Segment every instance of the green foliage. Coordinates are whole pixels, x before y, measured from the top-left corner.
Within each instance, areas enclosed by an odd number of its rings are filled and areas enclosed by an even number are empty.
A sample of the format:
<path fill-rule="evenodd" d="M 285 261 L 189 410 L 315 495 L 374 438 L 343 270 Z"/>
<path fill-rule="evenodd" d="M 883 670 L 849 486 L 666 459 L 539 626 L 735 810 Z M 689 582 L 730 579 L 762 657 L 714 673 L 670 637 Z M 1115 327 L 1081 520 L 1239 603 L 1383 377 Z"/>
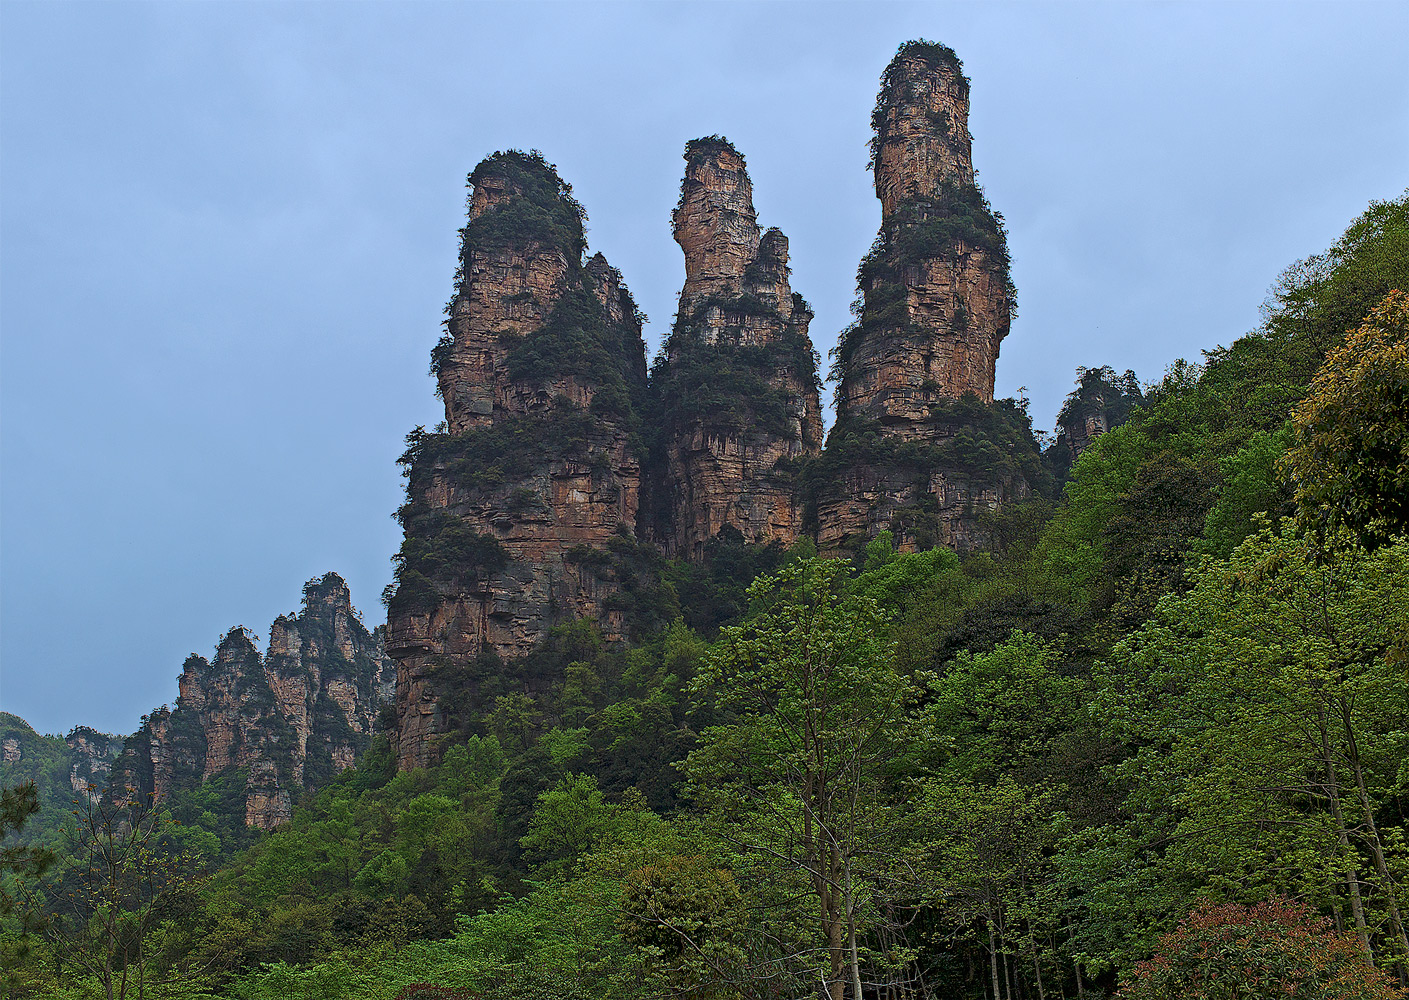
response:
<path fill-rule="evenodd" d="M 462 232 L 462 249 L 520 247 L 529 242 L 561 251 L 569 261 L 580 260 L 586 245 L 584 233 L 585 211 L 573 196 L 571 186 L 558 175 L 556 167 L 546 162 L 541 152 L 535 150 L 527 154 L 517 150 L 496 153 L 482 161 L 467 178 L 468 186 L 477 187 L 493 182 L 501 183 L 510 197 L 470 221 Z"/>
<path fill-rule="evenodd" d="M 1360 906 L 1383 913 L 1385 948 L 1405 954 L 1398 891 L 1387 867 L 1402 833 L 1382 830 L 1382 821 L 1399 828 L 1404 816 L 1389 800 L 1407 776 L 1402 763 L 1409 755 L 1409 677 L 1404 670 L 1409 632 L 1409 551 L 1402 542 L 1372 553 L 1346 546 L 1318 565 L 1305 544 L 1285 525 L 1279 533 L 1267 528 L 1242 543 L 1227 562 L 1204 564 L 1187 596 L 1162 599 L 1151 621 L 1117 646 L 1111 663 L 1098 672 L 1098 708 L 1105 725 L 1133 749 L 1115 771 L 1127 791 L 1124 833 L 1131 845 L 1163 844 L 1138 863 L 1155 890 L 1176 896 L 1199 887 L 1211 897 L 1247 901 L 1269 892 L 1289 892 L 1341 910 Z M 1347 874 L 1363 866 L 1379 873 L 1352 896 L 1346 894 Z M 1106 888 L 1130 898 L 1130 886 Z"/>
<path fill-rule="evenodd" d="M 396 592 L 392 607 L 430 610 L 440 599 L 444 591 L 456 592 L 479 584 L 494 574 L 502 572 L 510 562 L 507 552 L 494 536 L 477 531 L 463 519 L 447 511 L 434 509 L 412 509 L 403 519 L 406 532 L 400 549 L 393 558 Z"/>
<path fill-rule="evenodd" d="M 1363 544 L 1374 546 L 1409 532 L 1409 294 L 1391 291 L 1343 343 L 1332 349 L 1312 382 L 1308 396 L 1293 413 L 1294 442 L 1284 462 L 1295 483 L 1298 514 L 1304 526 L 1324 533 L 1342 526 L 1355 531 Z"/>
<path fill-rule="evenodd" d="M 909 476 L 919 495 L 926 496 L 931 475 L 939 469 L 951 480 L 964 480 L 979 488 L 998 488 L 1020 476 L 1038 496 L 1050 494 L 1055 484 L 1033 438 L 1030 418 L 1020 402 L 1009 399 L 986 404 L 970 393 L 958 400 L 938 400 L 931 405 L 928 425 L 933 435 L 930 439 L 902 440 L 886 433 L 877 422 L 851 415 L 833 428 L 824 453 L 803 467 L 800 484 L 806 523 L 815 530 L 819 500 L 829 491 L 835 489 L 845 470 L 867 468 Z M 932 526 L 926 534 L 922 521 L 911 533 L 924 548 L 936 544 Z"/>
<path fill-rule="evenodd" d="M 563 374 L 593 386 L 592 413 L 633 428 L 637 425 L 637 414 L 644 403 L 645 382 L 632 362 L 641 355 L 640 324 L 611 322 L 602 304 L 579 273 L 574 284 L 559 297 L 546 320 L 526 335 L 506 335 L 511 346 L 506 359 L 509 376 L 516 381 L 547 381 Z M 635 315 L 635 302 L 627 302 L 626 316 Z"/>
<path fill-rule="evenodd" d="M 1012 282 L 1006 229 L 1001 214 L 993 211 L 980 187 L 945 182 L 933 196 L 910 198 L 896 208 L 857 270 L 858 302 L 852 306 L 858 320 L 844 330 L 832 353 L 831 379 L 839 380 L 847 370 L 860 343 L 880 337 L 903 336 L 913 331 L 908 304 L 907 271 L 934 259 L 952 257 L 963 248 L 981 251 L 987 260 L 999 266 L 1004 279 L 1010 315 L 1016 315 L 1016 289 Z M 965 324 L 962 301 L 954 320 L 960 329 Z"/>
<path fill-rule="evenodd" d="M 707 431 L 789 437 L 796 433 L 801 401 L 790 397 L 787 381 L 803 390 L 820 387 L 819 360 L 808 336 L 798 327 L 786 324 L 778 341 L 761 347 L 733 343 L 748 316 L 777 316 L 777 308 L 747 293 L 731 297 L 710 297 L 696 304 L 689 316 L 678 317 L 674 330 L 652 366 L 651 384 L 662 409 L 662 427 L 684 429 L 699 422 Z M 723 316 L 724 328 L 717 342 L 705 343 L 700 331 L 708 314 L 717 308 Z"/>

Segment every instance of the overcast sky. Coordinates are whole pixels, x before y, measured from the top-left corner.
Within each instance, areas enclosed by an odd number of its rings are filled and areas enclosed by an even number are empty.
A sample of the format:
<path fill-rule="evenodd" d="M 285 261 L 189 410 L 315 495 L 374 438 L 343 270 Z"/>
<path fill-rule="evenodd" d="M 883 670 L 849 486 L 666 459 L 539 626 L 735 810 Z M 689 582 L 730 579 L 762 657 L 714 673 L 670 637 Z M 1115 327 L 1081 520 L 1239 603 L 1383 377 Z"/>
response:
<path fill-rule="evenodd" d="M 974 159 L 990 199 L 1008 222 L 1021 311 L 997 363 L 1000 396 L 1026 386 L 1037 426 L 1047 430 L 1079 364 L 1132 368 L 1144 379 L 1254 328 L 1265 292 L 1285 265 L 1327 247 L 1370 200 L 1396 197 L 1409 181 L 1409 4 L 1239 4 L 491 5 L 408 3 L 6 3 L 0 6 L 0 583 L 0 706 L 53 733 L 81 724 L 130 733 L 143 713 L 174 699 L 181 661 L 239 623 L 265 636 L 273 616 L 296 609 L 303 581 L 331 569 L 345 575 L 368 626 L 381 622 L 402 486 L 395 462 L 407 430 L 441 418 L 426 367 L 451 287 L 466 172 L 491 151 L 539 147 L 573 186 L 589 215 L 589 243 L 620 268 L 646 313 L 652 353 L 670 321 L 684 268 L 669 228 L 688 138 L 721 132 L 747 155 L 761 221 L 790 235 L 795 285 L 817 308 L 812 337 L 824 357 L 848 319 L 856 265 L 874 237 L 880 213 L 864 163 L 878 76 L 900 42 L 920 36 L 952 45 L 971 76 Z"/>

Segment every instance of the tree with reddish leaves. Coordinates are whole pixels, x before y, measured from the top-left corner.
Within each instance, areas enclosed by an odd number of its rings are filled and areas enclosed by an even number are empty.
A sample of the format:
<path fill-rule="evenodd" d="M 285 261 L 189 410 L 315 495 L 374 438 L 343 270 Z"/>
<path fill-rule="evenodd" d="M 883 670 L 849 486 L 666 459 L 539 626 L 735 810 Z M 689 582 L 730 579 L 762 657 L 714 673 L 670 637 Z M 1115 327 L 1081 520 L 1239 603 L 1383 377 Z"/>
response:
<path fill-rule="evenodd" d="M 1123 1000 L 1235 1000 L 1239 998 L 1286 998 L 1290 1000 L 1403 1000 L 1407 995 L 1383 972 L 1370 965 L 1354 936 L 1336 932 L 1328 918 L 1318 916 L 1310 907 L 1285 898 L 1276 898 L 1250 906 L 1237 904 L 1207 905 L 1194 909 L 1174 931 L 1163 936 L 1153 959 L 1137 964 L 1118 995 Z"/>

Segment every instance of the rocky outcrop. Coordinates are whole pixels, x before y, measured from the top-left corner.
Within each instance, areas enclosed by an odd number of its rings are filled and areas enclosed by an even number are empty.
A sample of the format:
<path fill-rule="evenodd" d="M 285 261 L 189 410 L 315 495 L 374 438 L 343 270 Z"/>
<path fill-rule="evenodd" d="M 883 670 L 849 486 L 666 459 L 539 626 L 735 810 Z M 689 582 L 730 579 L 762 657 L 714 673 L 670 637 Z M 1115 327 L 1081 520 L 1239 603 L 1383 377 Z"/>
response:
<path fill-rule="evenodd" d="M 122 742 L 120 738 L 98 731 L 86 726 L 77 726 L 70 731 L 64 741 L 72 756 L 69 773 L 69 783 L 73 792 L 96 800 L 108 785 L 114 762 L 120 751 Z"/>
<path fill-rule="evenodd" d="M 382 706 L 391 703 L 394 679 L 392 664 L 382 655 L 382 634 L 367 631 L 353 609 L 347 584 L 334 573 L 307 583 L 300 613 L 282 616 L 272 624 L 266 655 L 261 656 L 247 630 L 235 627 L 222 638 L 212 660 L 193 654 L 184 662 L 175 709 L 164 706 L 145 717 L 138 732 L 127 740 L 115 774 L 116 794 L 168 796 L 220 777 L 242 774 L 245 790 L 245 819 L 248 826 L 269 829 L 289 818 L 298 793 L 325 786 L 338 772 L 354 764 L 368 746 Z"/>
<path fill-rule="evenodd" d="M 673 223 L 675 237 L 684 252 L 686 273 L 674 326 L 651 381 L 660 402 L 659 475 L 653 479 L 652 533 L 668 554 L 700 560 L 707 544 L 725 526 L 738 530 L 746 542 L 791 544 L 802 532 L 802 512 L 795 479 L 799 461 L 819 452 L 822 438 L 817 359 L 807 332 L 813 314 L 803 298 L 791 290 L 787 238 L 776 228 L 760 232 L 744 158 L 728 141 L 716 136 L 690 142 L 685 151 L 687 166 Z"/>
<path fill-rule="evenodd" d="M 578 618 L 597 622 L 608 637 L 621 636 L 622 618 L 607 599 L 615 587 L 594 556 L 615 538 L 635 534 L 640 495 L 642 451 L 639 432 L 647 376 L 640 315 L 619 273 L 599 254 L 584 262 L 583 210 L 553 167 L 536 154 L 509 152 L 486 158 L 473 173 L 455 297 L 447 308 L 447 332 L 433 353 L 432 366 L 446 410 L 445 428 L 412 433 L 403 463 L 408 477 L 407 502 L 397 514 L 406 532 L 389 598 L 388 653 L 397 660 L 398 724 L 392 738 L 400 767 L 420 766 L 434 759 L 433 736 L 450 725 L 437 690 L 437 674 L 490 655 L 510 658 L 527 653 L 552 625 Z"/>
<path fill-rule="evenodd" d="M 991 532 L 984 525 L 1006 504 L 1029 495 L 1042 470 L 1027 414 L 1010 401 L 994 402 L 995 367 L 1000 343 L 1007 334 L 1015 303 L 1004 228 L 974 182 L 968 116 L 969 82 L 956 55 L 945 46 L 921 41 L 904 44 L 886 69 L 873 118 L 872 164 L 882 211 L 881 233 L 858 271 L 858 320 L 844 332 L 836 353 L 837 419 L 823 459 L 810 471 L 809 520 L 822 552 L 836 554 L 889 529 L 904 548 L 943 543 L 964 552 L 985 545 Z"/>
<path fill-rule="evenodd" d="M 927 438 L 928 405 L 938 399 L 958 399 L 970 392 L 986 403 L 993 399 L 995 366 L 1000 343 L 1008 333 L 1014 302 L 1004 228 L 974 183 L 968 116 L 969 83 L 953 50 L 931 43 L 913 42 L 903 46 L 885 72 L 873 120 L 875 134 L 872 144 L 875 187 L 883 209 L 881 233 L 857 275 L 863 306 L 857 323 L 845 333 L 838 353 L 842 377 L 837 397 L 839 418 L 858 416 L 881 421 L 889 433 Z"/>
<path fill-rule="evenodd" d="M 967 121 L 969 84 L 955 55 L 945 47 L 919 41 L 903 46 L 885 74 L 875 116 L 874 170 L 884 215 L 881 233 L 859 272 L 858 319 L 837 348 L 838 424 L 823 450 L 817 357 L 807 333 L 813 311 L 791 287 L 788 240 L 779 229 L 760 230 L 744 156 L 717 135 L 687 143 L 681 195 L 671 221 L 686 269 L 674 325 L 647 381 L 639 315 L 619 276 L 600 255 L 584 261 L 583 209 L 539 154 L 497 153 L 473 171 L 455 292 L 431 367 L 446 408 L 444 425 L 409 436 L 407 501 L 397 514 L 406 532 L 389 597 L 388 652 L 397 662 L 396 759 L 403 769 L 435 761 L 438 736 L 482 720 L 492 693 L 532 694 L 533 651 L 558 624 L 585 622 L 608 641 L 632 634 L 632 600 L 659 616 L 679 595 L 663 578 L 663 556 L 706 562 L 722 544 L 785 545 L 811 534 L 827 554 L 846 552 L 886 529 L 907 550 L 941 544 L 965 551 L 985 545 L 1002 507 L 1031 493 L 1043 469 L 1025 409 L 1012 401 L 994 401 L 994 367 L 1014 302 L 1003 226 L 975 185 Z"/>
<path fill-rule="evenodd" d="M 1144 397 L 1137 375 L 1129 369 L 1119 376 L 1109 367 L 1089 368 L 1077 367 L 1076 388 L 1067 396 L 1057 417 L 1057 439 L 1053 447 L 1055 465 L 1064 472 L 1097 438 L 1123 424 L 1132 410 L 1144 404 Z"/>
<path fill-rule="evenodd" d="M 122 739 L 84 726 L 76 726 L 64 737 L 40 735 L 22 719 L 9 713 L 0 712 L 0 786 L 9 788 L 32 780 L 38 785 L 42 803 L 61 805 L 66 811 L 78 795 L 97 801 L 107 787 L 114 761 L 122 745 Z M 62 775 L 62 785 L 55 782 L 57 775 Z"/>

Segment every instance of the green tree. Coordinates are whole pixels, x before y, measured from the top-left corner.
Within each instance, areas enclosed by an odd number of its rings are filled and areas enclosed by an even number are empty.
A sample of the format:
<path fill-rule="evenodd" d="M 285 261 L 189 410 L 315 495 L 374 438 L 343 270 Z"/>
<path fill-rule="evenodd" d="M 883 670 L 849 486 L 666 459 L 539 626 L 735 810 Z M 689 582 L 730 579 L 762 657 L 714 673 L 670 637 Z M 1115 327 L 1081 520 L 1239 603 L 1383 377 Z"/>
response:
<path fill-rule="evenodd" d="M 108 1000 L 146 997 L 153 984 L 148 978 L 154 966 L 149 937 L 161 918 L 159 900 L 163 894 L 192 884 L 185 859 L 169 854 L 162 842 L 166 820 L 152 797 L 126 802 L 83 796 L 76 811 L 77 825 L 68 848 L 66 862 L 49 894 L 57 916 L 48 929 L 62 955 L 97 980 Z"/>
<path fill-rule="evenodd" d="M 1294 442 L 1283 463 L 1293 479 L 1300 521 L 1322 534 L 1343 525 L 1356 533 L 1363 544 L 1373 547 L 1409 531 L 1409 292 L 1393 291 L 1382 300 L 1357 329 L 1329 353 L 1311 385 L 1309 394 L 1293 413 Z"/>
<path fill-rule="evenodd" d="M 890 776 L 910 752 L 903 730 L 913 685 L 894 670 L 888 620 L 873 599 L 851 592 L 844 562 L 809 559 L 757 580 L 748 593 L 758 611 L 741 625 L 725 628 L 693 684 L 698 697 L 715 699 L 720 710 L 734 714 L 735 722 L 706 729 L 686 764 L 696 802 L 709 812 L 713 830 L 742 854 L 754 880 L 768 887 L 776 911 L 771 932 L 783 947 L 783 961 L 815 984 L 819 975 L 832 1000 L 841 1000 L 847 982 L 860 995 L 860 934 L 882 918 L 878 901 L 894 891 L 898 852 L 888 838 L 893 826 Z M 799 898 L 811 901 L 804 911 L 795 910 Z"/>
<path fill-rule="evenodd" d="M 1153 620 L 1121 645 L 1100 678 L 1099 708 L 1106 723 L 1136 750 L 1117 770 L 1128 790 L 1126 834 L 1135 856 L 1156 868 L 1154 883 L 1175 899 L 1184 891 L 1237 900 L 1281 890 L 1348 912 L 1367 960 L 1373 948 L 1402 971 L 1408 950 L 1400 885 L 1403 832 L 1392 808 L 1407 776 L 1402 762 L 1409 757 L 1409 542 L 1389 544 L 1372 553 L 1344 543 L 1318 562 L 1286 522 L 1280 532 L 1266 528 L 1243 543 L 1225 563 L 1206 562 L 1187 596 L 1162 600 Z M 1125 906 L 1141 906 L 1126 883 L 1118 890 Z"/>

